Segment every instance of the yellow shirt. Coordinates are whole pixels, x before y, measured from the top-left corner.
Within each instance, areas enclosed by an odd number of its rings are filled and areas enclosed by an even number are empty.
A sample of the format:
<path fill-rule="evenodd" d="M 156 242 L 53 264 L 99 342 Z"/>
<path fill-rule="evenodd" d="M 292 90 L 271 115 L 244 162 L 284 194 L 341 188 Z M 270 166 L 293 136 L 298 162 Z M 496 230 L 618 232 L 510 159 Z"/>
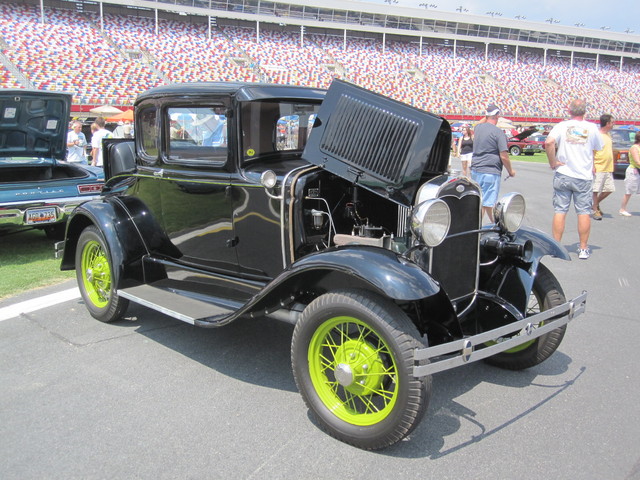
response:
<path fill-rule="evenodd" d="M 612 145 L 612 140 L 611 136 L 607 133 L 607 134 L 600 133 L 603 141 L 604 145 L 603 149 L 595 152 L 594 155 L 594 160 L 595 168 L 596 172 L 613 172 L 614 170 L 613 152 Z"/>
<path fill-rule="evenodd" d="M 629 154 L 629 162 L 632 167 L 639 169 L 640 167 L 640 165 L 637 165 L 633 158 L 633 156 L 631 153 L 631 149 L 635 148 L 637 151 L 640 147 L 639 148 L 638 144 L 634 144 L 631 148 Z"/>

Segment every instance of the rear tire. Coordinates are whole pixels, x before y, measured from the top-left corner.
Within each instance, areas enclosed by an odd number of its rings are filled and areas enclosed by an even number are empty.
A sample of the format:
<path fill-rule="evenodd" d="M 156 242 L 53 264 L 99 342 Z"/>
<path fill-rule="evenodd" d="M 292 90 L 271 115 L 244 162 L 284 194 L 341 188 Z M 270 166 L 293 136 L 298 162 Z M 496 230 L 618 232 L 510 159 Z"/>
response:
<path fill-rule="evenodd" d="M 98 229 L 94 226 L 89 226 L 82 231 L 77 244 L 75 261 L 76 269 L 76 275 L 80 292 L 87 308 L 92 316 L 101 322 L 110 322 L 120 319 L 124 314 L 128 306 L 128 300 L 120 297 L 116 294 L 116 288 L 112 281 L 113 277 L 113 266 L 107 245 Z"/>
<path fill-rule="evenodd" d="M 486 359 L 487 363 L 510 370 L 522 370 L 539 364 L 553 354 L 559 346 L 567 329 L 565 325 L 531 341 Z M 526 317 L 562 304 L 566 301 L 565 296 L 559 282 L 546 266 L 539 264 L 534 281 L 526 313 Z"/>
<path fill-rule="evenodd" d="M 295 328 L 292 341 L 292 365 L 295 381 L 306 404 L 324 429 L 333 437 L 360 448 L 371 450 L 383 448 L 400 441 L 418 425 L 427 408 L 431 386 L 431 377 L 413 378 L 413 350 L 423 346 L 418 331 L 404 312 L 391 301 L 369 292 L 352 290 L 345 290 L 325 294 L 317 298 L 307 306 Z"/>
<path fill-rule="evenodd" d="M 519 146 L 515 146 L 515 145 L 511 147 L 510 146 L 509 153 L 513 156 L 519 156 L 521 152 L 521 148 Z"/>

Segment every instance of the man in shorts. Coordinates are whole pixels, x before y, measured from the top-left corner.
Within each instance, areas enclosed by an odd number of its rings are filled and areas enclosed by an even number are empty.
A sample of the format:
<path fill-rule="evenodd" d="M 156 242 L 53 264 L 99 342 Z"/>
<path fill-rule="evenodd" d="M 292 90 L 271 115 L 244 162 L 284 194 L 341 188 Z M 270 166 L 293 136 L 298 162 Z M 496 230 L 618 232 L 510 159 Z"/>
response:
<path fill-rule="evenodd" d="M 511 178 L 515 175 L 515 170 L 512 168 L 507 148 L 506 134 L 496 126 L 500 112 L 496 104 L 489 104 L 485 113 L 485 116 L 474 129 L 473 152 L 471 166 L 471 179 L 479 184 L 482 191 L 483 203 L 482 207 L 483 215 L 486 214 L 491 222 L 494 223 L 493 209 L 498 198 L 503 165 Z"/>
<path fill-rule="evenodd" d="M 593 209 L 592 218 L 596 220 L 602 220 L 602 212 L 600 209 L 600 203 L 612 193 L 615 189 L 613 177 L 614 166 L 613 155 L 612 140 L 610 132 L 614 125 L 614 121 L 612 115 L 605 114 L 600 117 L 600 132 L 604 145 L 603 149 L 595 152 L 594 157 L 595 173 L 593 187 Z"/>
<path fill-rule="evenodd" d="M 603 141 L 597 126 L 593 123 L 584 120 L 586 109 L 586 102 L 581 99 L 574 99 L 570 104 L 568 108 L 570 119 L 556 124 L 551 131 L 545 141 L 545 148 L 550 166 L 555 172 L 553 183 L 554 193 L 553 197 L 554 213 L 552 228 L 553 237 L 559 242 L 564 232 L 566 216 L 572 199 L 578 218 L 579 250 L 579 259 L 588 259 L 590 255 L 588 245 L 593 197 L 592 192 L 594 161 L 594 151 L 601 150 L 604 146 Z"/>

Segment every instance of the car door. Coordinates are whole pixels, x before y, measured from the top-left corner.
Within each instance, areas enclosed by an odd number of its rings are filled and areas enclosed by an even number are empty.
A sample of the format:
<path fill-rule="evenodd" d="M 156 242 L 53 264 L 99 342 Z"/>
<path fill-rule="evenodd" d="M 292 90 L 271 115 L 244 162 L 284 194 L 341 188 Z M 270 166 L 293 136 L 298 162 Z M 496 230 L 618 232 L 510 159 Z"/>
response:
<path fill-rule="evenodd" d="M 155 159 L 152 154 L 148 163 L 142 162 L 138 169 L 137 195 L 145 204 L 174 247 L 171 260 L 191 267 L 221 271 L 237 272 L 237 261 L 231 215 L 232 208 L 229 193 L 230 176 L 227 167 L 229 155 L 226 140 L 226 116 L 227 107 L 223 101 L 203 103 L 201 99 L 197 104 L 193 102 L 166 102 L 159 106 L 154 106 L 157 124 L 160 152 Z M 143 148 L 146 142 L 142 139 Z"/>

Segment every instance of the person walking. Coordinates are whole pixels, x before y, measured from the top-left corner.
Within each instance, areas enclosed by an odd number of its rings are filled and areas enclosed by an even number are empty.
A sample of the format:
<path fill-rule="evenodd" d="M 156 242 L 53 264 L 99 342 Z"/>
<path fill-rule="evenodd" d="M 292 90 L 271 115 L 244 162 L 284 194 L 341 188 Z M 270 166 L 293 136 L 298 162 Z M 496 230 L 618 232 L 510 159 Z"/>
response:
<path fill-rule="evenodd" d="M 463 129 L 463 135 L 458 139 L 457 148 L 457 152 L 460 157 L 462 168 L 462 172 L 465 177 L 470 177 L 470 168 L 473 152 L 473 132 L 470 126 L 466 125 Z"/>
<path fill-rule="evenodd" d="M 490 220 L 494 224 L 493 208 L 498 198 L 503 165 L 510 177 L 515 176 L 515 171 L 512 167 L 508 154 L 506 137 L 503 131 L 496 126 L 500 109 L 494 104 L 489 104 L 486 111 L 485 116 L 475 128 L 473 140 L 473 151 L 471 165 L 471 178 L 480 185 L 483 197 L 482 211 Z"/>
<path fill-rule="evenodd" d="M 105 128 L 106 122 L 103 117 L 97 117 L 94 123 L 91 127 L 92 133 L 91 143 L 92 145 L 92 166 L 103 166 L 102 149 L 102 138 L 111 138 L 111 133 Z"/>
<path fill-rule="evenodd" d="M 67 153 L 66 160 L 71 163 L 86 164 L 88 163 L 86 158 L 85 147 L 87 143 L 85 135 L 81 130 L 83 124 L 79 121 L 72 121 L 71 129 L 68 133 L 67 138 Z"/>
<path fill-rule="evenodd" d="M 614 120 L 611 114 L 603 114 L 600 118 L 600 132 L 604 145 L 602 149 L 594 153 L 594 159 L 595 173 L 593 185 L 593 209 L 592 218 L 596 220 L 602 220 L 602 212 L 600 208 L 600 203 L 615 191 L 613 176 L 614 167 L 612 141 L 610 132 L 614 125 Z"/>
<path fill-rule="evenodd" d="M 640 136 L 638 131 L 635 137 L 635 141 L 629 151 L 629 165 L 626 170 L 624 182 L 625 188 L 625 192 L 619 212 L 619 215 L 626 217 L 633 216 L 627 210 L 627 205 L 630 198 L 633 194 L 640 194 Z"/>
<path fill-rule="evenodd" d="M 552 224 L 552 233 L 555 240 L 560 242 L 564 233 L 566 217 L 572 199 L 578 220 L 579 248 L 579 259 L 587 259 L 591 256 L 588 244 L 591 223 L 593 174 L 594 168 L 594 152 L 600 150 L 604 147 L 602 137 L 596 125 L 584 119 L 586 112 L 586 102 L 582 99 L 573 99 L 569 105 L 568 110 L 570 118 L 555 125 L 550 132 L 545 142 L 545 149 L 551 169 L 555 171 L 553 182 L 554 193 L 553 198 L 554 214 Z"/>

